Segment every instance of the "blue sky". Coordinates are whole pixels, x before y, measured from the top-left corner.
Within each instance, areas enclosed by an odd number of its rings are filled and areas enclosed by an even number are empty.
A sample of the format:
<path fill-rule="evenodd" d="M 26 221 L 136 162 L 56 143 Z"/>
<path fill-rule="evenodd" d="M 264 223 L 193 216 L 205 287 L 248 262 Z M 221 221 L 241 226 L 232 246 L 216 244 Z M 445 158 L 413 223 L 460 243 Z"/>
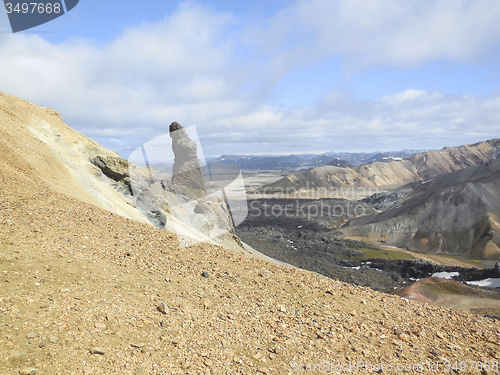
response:
<path fill-rule="evenodd" d="M 25 32 L 10 34 L 6 13 L 0 12 L 0 90 L 37 104 L 59 110 L 67 124 L 125 157 L 144 142 L 164 134 L 173 120 L 187 126 L 196 126 L 205 155 L 240 153 L 297 153 L 331 151 L 362 151 L 441 148 L 485 140 L 500 135 L 500 5 L 499 1 L 433 0 L 400 0 L 200 1 L 111 1 L 80 0 L 80 4 L 65 16 Z"/>

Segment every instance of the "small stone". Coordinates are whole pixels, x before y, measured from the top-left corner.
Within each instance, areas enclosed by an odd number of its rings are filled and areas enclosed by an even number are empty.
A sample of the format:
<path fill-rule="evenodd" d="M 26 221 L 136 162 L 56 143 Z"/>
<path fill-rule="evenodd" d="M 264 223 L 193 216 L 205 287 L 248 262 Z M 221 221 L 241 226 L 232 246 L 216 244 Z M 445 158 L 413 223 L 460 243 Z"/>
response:
<path fill-rule="evenodd" d="M 95 328 L 102 330 L 106 330 L 107 327 L 106 324 L 101 323 L 97 322 L 94 325 Z"/>
<path fill-rule="evenodd" d="M 261 352 L 259 352 L 252 357 L 255 359 L 261 359 L 263 357 L 263 353 Z"/>
<path fill-rule="evenodd" d="M 52 343 L 56 343 L 57 342 L 59 338 L 57 336 L 54 336 L 50 337 L 49 341 Z"/>
<path fill-rule="evenodd" d="M 37 368 L 27 367 L 22 369 L 19 372 L 19 374 L 24 375 L 33 375 L 37 373 Z"/>
<path fill-rule="evenodd" d="M 93 347 L 92 349 L 91 347 L 90 353 L 93 354 L 103 355 L 105 354 L 105 350 L 103 348 L 99 347 Z"/>
<path fill-rule="evenodd" d="M 15 351 L 11 351 L 9 355 L 10 358 L 15 358 L 23 356 L 21 355 L 23 354 L 19 351 L 17 350 L 13 350 Z"/>
<path fill-rule="evenodd" d="M 90 367 L 85 367 L 84 370 L 84 374 L 93 374 L 94 372 L 92 368 Z"/>
<path fill-rule="evenodd" d="M 168 309 L 165 304 L 164 302 L 160 302 L 158 308 L 157 306 L 158 311 L 159 311 L 164 314 L 167 314 L 168 313 Z"/>
<path fill-rule="evenodd" d="M 204 362 L 204 363 L 206 366 L 210 366 L 214 363 L 209 359 L 205 359 Z"/>
<path fill-rule="evenodd" d="M 205 278 L 210 278 L 210 274 L 206 271 L 203 271 L 202 276 Z"/>
<path fill-rule="evenodd" d="M 28 333 L 26 336 L 28 339 L 33 339 L 37 337 L 37 334 L 33 332 Z"/>
<path fill-rule="evenodd" d="M 39 347 L 42 348 L 46 346 L 46 341 L 44 340 L 39 343 Z"/>
<path fill-rule="evenodd" d="M 160 326 L 163 328 L 166 326 L 163 320 L 160 321 Z"/>
<path fill-rule="evenodd" d="M 146 375 L 147 370 L 150 365 L 151 364 L 147 363 L 143 365 L 135 374 L 136 375 Z"/>
<path fill-rule="evenodd" d="M 270 371 L 266 368 L 264 367 L 260 367 L 256 370 L 259 372 L 264 374 L 268 374 L 269 372 Z"/>

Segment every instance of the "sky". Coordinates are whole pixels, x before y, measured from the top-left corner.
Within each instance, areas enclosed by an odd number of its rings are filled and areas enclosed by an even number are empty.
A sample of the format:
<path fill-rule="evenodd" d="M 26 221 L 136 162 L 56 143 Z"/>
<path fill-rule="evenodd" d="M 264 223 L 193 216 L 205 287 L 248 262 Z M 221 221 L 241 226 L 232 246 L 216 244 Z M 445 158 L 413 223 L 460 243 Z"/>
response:
<path fill-rule="evenodd" d="M 331 151 L 362 152 L 413 149 L 437 149 L 488 140 L 500 136 L 500 1 L 494 0 L 327 0 L 177 1 L 81 0 L 73 10 L 51 22 L 23 32 L 12 34 L 6 12 L 0 11 L 0 90 L 60 112 L 66 124 L 126 158 L 141 145 L 168 132 L 168 125 L 175 120 L 184 126 L 195 126 L 205 156 L 228 154 L 294 154 Z"/>

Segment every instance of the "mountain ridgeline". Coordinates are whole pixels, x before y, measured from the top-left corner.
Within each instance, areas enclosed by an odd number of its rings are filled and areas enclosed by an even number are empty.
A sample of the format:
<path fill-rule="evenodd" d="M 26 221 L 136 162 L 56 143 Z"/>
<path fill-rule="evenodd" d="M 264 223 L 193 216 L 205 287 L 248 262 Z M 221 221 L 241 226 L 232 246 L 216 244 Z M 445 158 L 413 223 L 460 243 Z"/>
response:
<path fill-rule="evenodd" d="M 325 165 L 294 173 L 287 176 L 273 183 L 265 185 L 260 189 L 269 192 L 281 192 L 287 189 L 297 189 L 338 188 L 368 187 L 406 184 L 412 182 L 428 180 L 447 173 L 494 160 L 500 151 L 500 139 L 492 139 L 487 141 L 458 147 L 446 147 L 437 151 L 425 151 L 404 159 L 386 157 L 382 160 L 356 166 L 347 167 L 332 165 Z"/>
<path fill-rule="evenodd" d="M 216 163 L 228 163 L 237 165 L 241 170 L 274 170 L 307 169 L 324 165 L 329 165 L 345 167 L 349 167 L 370 162 L 405 158 L 410 157 L 420 152 L 420 150 L 405 150 L 399 151 L 360 153 L 351 153 L 329 152 L 319 155 L 315 154 L 285 155 L 275 156 L 277 155 L 222 155 L 211 162 Z"/>

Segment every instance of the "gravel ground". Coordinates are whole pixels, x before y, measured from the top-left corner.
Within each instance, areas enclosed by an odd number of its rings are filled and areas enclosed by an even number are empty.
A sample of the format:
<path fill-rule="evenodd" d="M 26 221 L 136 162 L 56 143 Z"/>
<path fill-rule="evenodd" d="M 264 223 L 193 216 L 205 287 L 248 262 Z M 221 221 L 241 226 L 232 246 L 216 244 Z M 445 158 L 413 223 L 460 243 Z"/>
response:
<path fill-rule="evenodd" d="M 446 361 L 467 360 L 485 363 L 499 360 L 500 325 L 493 320 L 468 313 L 425 305 L 334 280 L 306 271 L 278 266 L 211 245 L 202 244 L 181 250 L 172 234 L 119 216 L 53 191 L 23 166 L 13 167 L 0 158 L 0 286 L 0 374 L 9 374 L 143 374 L 291 374 L 302 364 L 344 365 L 359 361 L 375 364 L 406 365 L 436 363 L 443 369 Z"/>

